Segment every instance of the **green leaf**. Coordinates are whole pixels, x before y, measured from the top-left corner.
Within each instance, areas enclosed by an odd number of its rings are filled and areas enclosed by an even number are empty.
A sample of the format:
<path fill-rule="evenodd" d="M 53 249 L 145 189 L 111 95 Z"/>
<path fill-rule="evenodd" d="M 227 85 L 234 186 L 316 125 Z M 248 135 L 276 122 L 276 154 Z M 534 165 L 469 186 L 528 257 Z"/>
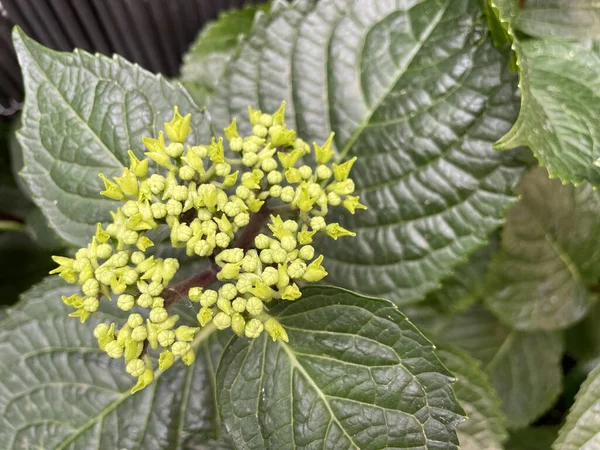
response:
<path fill-rule="evenodd" d="M 508 419 L 508 428 L 524 427 L 533 422 L 543 414 L 554 404 L 562 389 L 562 372 L 561 361 L 563 349 L 563 343 L 559 334 L 548 332 L 524 332 L 512 329 L 503 325 L 489 312 L 478 305 L 463 313 L 445 318 L 423 315 L 412 315 L 408 316 L 421 328 L 428 331 L 428 337 L 440 345 L 453 345 L 467 351 L 482 362 L 483 368 L 490 378 L 503 403 L 502 408 Z"/>
<path fill-rule="evenodd" d="M 552 177 L 576 184 L 586 181 L 596 186 L 600 184 L 600 167 L 593 164 L 600 156 L 600 127 L 597 120 L 600 115 L 600 56 L 592 50 L 576 43 L 531 40 L 513 44 L 518 54 L 521 80 L 522 105 L 518 120 L 513 127 L 495 146 L 499 149 L 509 149 L 521 146 L 528 146 L 538 159 L 548 170 Z"/>
<path fill-rule="evenodd" d="M 488 307 L 505 322 L 519 329 L 544 329 L 548 330 L 564 328 L 578 321 L 587 314 L 592 298 L 586 289 L 599 280 L 600 272 L 600 194 L 587 184 L 576 188 L 571 185 L 563 185 L 557 180 L 549 180 L 547 172 L 542 168 L 537 168 L 523 177 L 519 189 L 521 200 L 508 214 L 501 238 L 501 250 L 494 259 L 490 267 L 489 290 L 486 300 Z"/>
<path fill-rule="evenodd" d="M 457 381 L 452 387 L 460 404 L 464 408 L 468 418 L 466 422 L 460 424 L 457 429 L 461 450 L 503 450 L 502 442 L 508 437 L 505 427 L 506 418 L 500 408 L 501 402 L 497 394 L 491 385 L 489 378 L 481 368 L 480 363 L 465 352 L 454 348 L 444 348 L 436 351 L 443 364 L 457 377 Z"/>
<path fill-rule="evenodd" d="M 256 340 L 234 339 L 226 349 L 217 373 L 220 411 L 226 427 L 237 448 L 254 449 L 315 448 L 372 449 L 395 448 L 458 449 L 455 428 L 461 421 L 462 410 L 455 399 L 451 387 L 452 378 L 434 354 L 432 344 L 388 301 L 363 297 L 341 289 L 325 287 L 312 287 L 303 289 L 303 299 L 299 302 L 279 304 L 272 312 L 286 329 L 290 343 L 274 342 L 266 335 Z"/>
<path fill-rule="evenodd" d="M 97 347 L 93 332 L 96 323 L 123 319 L 123 312 L 108 302 L 84 324 L 67 316 L 69 309 L 60 300 L 61 295 L 69 295 L 76 290 L 57 277 L 47 279 L 24 294 L 20 303 L 7 311 L 9 316 L 0 323 L 0 337 L 2 356 L 0 364 L 0 441 L 5 449 L 27 448 L 68 449 L 103 448 L 109 449 L 162 448 L 174 449 L 205 448 L 230 448 L 219 441 L 221 436 L 214 399 L 214 367 L 228 338 L 227 334 L 200 332 L 193 343 L 198 352 L 196 362 L 189 368 L 179 362 L 167 371 L 157 373 L 155 383 L 133 396 L 130 391 L 134 380 L 125 372 L 123 361 L 111 359 Z M 191 308 L 182 307 L 179 314 L 191 316 Z"/>
<path fill-rule="evenodd" d="M 352 216 L 348 214 L 333 218 L 359 234 L 356 238 L 317 243 L 329 273 L 327 281 L 369 295 L 385 297 L 399 304 L 421 299 L 471 253 L 486 242 L 486 236 L 500 225 L 505 210 L 515 202 L 511 189 L 522 170 L 512 156 L 493 151 L 492 143 L 507 131 L 517 117 L 516 76 L 508 70 L 508 54 L 493 47 L 478 0 L 425 0 L 418 2 L 371 2 L 352 0 L 301 1 L 273 9 L 268 25 L 256 27 L 231 63 L 209 107 L 218 129 L 225 126 L 231 117 L 247 118 L 247 105 L 273 112 L 285 99 L 288 126 L 309 142 L 323 142 L 332 130 L 336 132 L 335 143 L 340 158 L 359 157 L 353 169 L 358 194 L 369 209 Z M 239 130 L 249 133 L 247 125 Z"/>
<path fill-rule="evenodd" d="M 551 446 L 557 435 L 557 427 L 543 426 L 541 427 L 525 428 L 521 430 L 511 433 L 509 441 L 505 445 L 505 450 L 551 450 Z"/>
<path fill-rule="evenodd" d="M 600 362 L 600 304 L 596 303 L 584 320 L 573 327 L 567 330 L 565 334 L 566 338 L 567 353 L 572 357 L 585 366 L 592 362 Z"/>
<path fill-rule="evenodd" d="M 223 13 L 217 20 L 206 25 L 200 33 L 183 58 L 180 80 L 199 105 L 205 105 L 207 97 L 214 94 L 228 63 L 234 55 L 239 43 L 247 33 L 251 31 L 257 13 L 268 10 L 268 5 L 251 5 L 239 10 L 231 10 Z"/>
<path fill-rule="evenodd" d="M 569 450 L 592 449 L 600 447 L 600 365 L 591 372 L 586 380 L 582 385 L 575 402 L 568 415 L 565 424 L 561 427 L 557 441 L 553 445 L 553 450 Z"/>
<path fill-rule="evenodd" d="M 600 6 L 596 0 L 527 0 L 523 7 L 519 9 L 514 22 L 514 27 L 527 34 L 541 38 L 575 40 L 600 39 Z"/>
<path fill-rule="evenodd" d="M 493 255 L 497 251 L 498 245 L 498 239 L 494 235 L 489 244 L 472 254 L 466 264 L 459 266 L 455 271 L 452 276 L 444 280 L 440 288 L 429 293 L 426 297 L 426 302 L 444 313 L 454 313 L 463 311 L 467 309 L 480 299 L 484 289 L 484 279 L 487 272 L 489 263 Z"/>
<path fill-rule="evenodd" d="M 100 171 L 108 177 L 120 174 L 129 161 L 127 150 L 132 149 L 140 158 L 143 154 L 142 136 L 156 136 L 163 122 L 171 119 L 175 104 L 183 114 L 192 113 L 192 130 L 190 141 L 201 142 L 210 140 L 209 126 L 205 113 L 200 112 L 181 86 L 168 83 L 160 76 L 151 74 L 117 56 L 110 58 L 99 55 L 93 56 L 77 49 L 72 53 L 55 52 L 38 44 L 26 36 L 19 28 L 15 28 L 12 36 L 23 72 L 26 96 L 19 139 L 24 153 L 25 166 L 22 172 L 37 204 L 41 207 L 50 224 L 65 241 L 81 246 L 87 243 L 97 222 L 107 221 L 116 203 L 99 195 L 103 185 L 97 175 Z"/>

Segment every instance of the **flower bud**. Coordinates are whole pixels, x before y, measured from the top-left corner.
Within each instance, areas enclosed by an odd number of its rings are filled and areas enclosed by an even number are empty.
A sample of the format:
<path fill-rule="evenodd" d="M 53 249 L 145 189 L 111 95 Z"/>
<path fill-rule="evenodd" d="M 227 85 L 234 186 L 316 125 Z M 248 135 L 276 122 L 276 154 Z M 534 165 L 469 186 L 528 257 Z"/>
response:
<path fill-rule="evenodd" d="M 231 316 L 231 327 L 234 332 L 235 333 L 239 336 L 241 336 L 244 332 L 246 323 L 245 320 L 241 314 L 237 313 L 236 313 Z"/>
<path fill-rule="evenodd" d="M 165 308 L 159 307 L 161 308 L 153 308 L 150 312 L 149 318 L 153 323 L 158 324 L 167 320 L 169 317 L 167 310 Z"/>
<path fill-rule="evenodd" d="M 197 315 L 197 319 L 201 326 L 204 326 L 212 320 L 213 315 L 213 311 L 212 309 L 207 307 L 203 307 L 199 312 Z"/>
<path fill-rule="evenodd" d="M 175 334 L 178 340 L 187 342 L 191 342 L 194 338 L 199 329 L 200 328 L 196 327 L 182 326 L 184 325 L 180 326 L 175 330 Z"/>
<path fill-rule="evenodd" d="M 172 366 L 175 360 L 175 358 L 172 352 L 168 350 L 164 350 L 166 351 L 161 352 L 159 358 L 159 369 L 162 370 L 166 370 Z"/>
<path fill-rule="evenodd" d="M 246 305 L 247 301 L 245 298 L 241 297 L 237 297 L 232 303 L 232 308 L 234 312 L 240 313 L 244 312 L 246 309 Z"/>
<path fill-rule="evenodd" d="M 140 342 L 144 341 L 147 337 L 147 329 L 144 325 L 139 325 L 132 330 L 131 337 L 134 341 Z"/>
<path fill-rule="evenodd" d="M 179 170 L 179 177 L 183 180 L 188 181 L 193 180 L 196 175 L 196 170 L 192 167 L 188 165 L 183 165 Z"/>
<path fill-rule="evenodd" d="M 264 328 L 269 334 L 274 341 L 280 339 L 285 342 L 289 342 L 288 336 L 285 330 L 278 321 L 273 318 L 269 318 L 264 324 Z"/>
<path fill-rule="evenodd" d="M 264 307 L 263 302 L 257 297 L 251 297 L 247 300 L 246 305 L 246 309 L 251 316 L 256 316 L 260 315 L 263 311 Z"/>
<path fill-rule="evenodd" d="M 223 312 L 220 312 L 214 317 L 213 322 L 214 323 L 216 328 L 220 330 L 223 330 L 227 328 L 231 325 L 231 317 L 227 314 Z"/>
<path fill-rule="evenodd" d="M 247 322 L 244 330 L 245 334 L 248 338 L 253 339 L 258 338 L 262 332 L 264 328 L 263 323 L 258 319 L 252 319 Z"/>
<path fill-rule="evenodd" d="M 140 359 L 137 358 L 132 360 L 128 363 L 126 367 L 126 371 L 131 375 L 135 377 L 138 377 L 143 374 L 146 368 L 145 362 Z"/>
<path fill-rule="evenodd" d="M 148 293 L 144 293 L 139 296 L 137 300 L 137 304 L 140 306 L 144 308 L 148 308 L 152 306 L 153 302 L 153 297 L 149 294 Z"/>
<path fill-rule="evenodd" d="M 212 290 L 209 289 L 202 293 L 200 297 L 200 304 L 204 307 L 209 307 L 213 305 L 217 302 L 218 294 L 216 291 Z"/>
<path fill-rule="evenodd" d="M 123 345 L 119 344 L 118 342 L 113 340 L 106 345 L 105 350 L 109 357 L 116 359 L 117 359 L 123 356 L 124 349 Z"/>
<path fill-rule="evenodd" d="M 158 341 L 161 346 L 165 348 L 166 348 L 172 345 L 175 341 L 175 336 L 176 338 L 175 332 L 174 332 L 170 330 L 166 330 L 158 333 Z"/>
<path fill-rule="evenodd" d="M 97 311 L 99 307 L 99 302 L 98 298 L 94 297 L 86 297 L 83 302 L 82 308 L 86 311 L 90 312 L 91 313 Z"/>

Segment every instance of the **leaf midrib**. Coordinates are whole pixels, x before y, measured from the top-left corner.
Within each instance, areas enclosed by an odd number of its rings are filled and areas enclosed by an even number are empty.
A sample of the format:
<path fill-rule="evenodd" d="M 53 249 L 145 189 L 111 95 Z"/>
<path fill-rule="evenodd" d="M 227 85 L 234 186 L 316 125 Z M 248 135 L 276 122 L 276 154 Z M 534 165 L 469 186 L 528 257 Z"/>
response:
<path fill-rule="evenodd" d="M 323 402 L 332 420 L 329 422 L 334 421 L 356 450 L 360 450 L 360 448 L 354 441 L 341 424 L 331 408 L 326 396 L 312 378 L 298 361 L 293 351 L 289 348 L 290 347 L 279 339 L 277 342 L 287 355 L 293 368 L 299 371 L 306 380 L 313 388 L 319 397 Z"/>
<path fill-rule="evenodd" d="M 384 91 L 379 100 L 368 110 L 365 119 L 360 124 L 345 144 L 337 156 L 340 160 L 344 158 L 365 129 L 366 129 L 374 114 L 385 100 L 395 88 L 399 80 L 406 72 L 408 68 L 438 25 L 445 14 L 451 1 L 447 0 L 443 8 L 440 9 L 427 28 L 423 37 L 417 43 L 407 59 L 404 65 L 398 68 L 394 76 L 394 80 L 390 85 L 388 89 Z M 361 58 L 362 56 L 362 46 L 361 48 Z M 330 105 L 330 110 L 332 109 Z"/>
<path fill-rule="evenodd" d="M 79 436 L 96 423 L 104 418 L 113 411 L 121 404 L 132 396 L 131 390 L 127 390 L 126 392 L 122 393 L 119 397 L 104 408 L 100 413 L 93 417 L 72 433 L 59 447 L 55 447 L 55 450 L 64 450 L 67 446 L 75 441 Z M 196 351 L 201 344 L 205 341 L 216 331 L 216 327 L 211 322 L 200 331 L 191 343 L 192 348 Z M 160 378 L 167 371 L 163 370 L 159 370 L 155 372 L 155 377 L 153 383 L 157 383 Z M 181 358 L 177 357 L 175 361 L 176 362 Z M 169 369 L 173 371 L 178 369 Z M 188 368 L 187 371 L 192 370 Z"/>
<path fill-rule="evenodd" d="M 73 114 L 91 133 L 93 137 L 98 143 L 110 156 L 118 165 L 118 167 L 124 167 L 123 163 L 115 155 L 100 138 L 94 130 L 90 127 L 88 122 L 78 113 L 76 112 L 60 90 L 49 78 L 45 70 L 43 70 L 38 61 L 34 56 L 33 52 L 22 37 L 19 31 L 19 39 L 24 48 L 26 48 L 30 61 L 32 61 L 49 85 L 53 87 L 55 91 L 63 101 L 66 106 Z M 107 81 L 114 82 L 109 80 Z"/>

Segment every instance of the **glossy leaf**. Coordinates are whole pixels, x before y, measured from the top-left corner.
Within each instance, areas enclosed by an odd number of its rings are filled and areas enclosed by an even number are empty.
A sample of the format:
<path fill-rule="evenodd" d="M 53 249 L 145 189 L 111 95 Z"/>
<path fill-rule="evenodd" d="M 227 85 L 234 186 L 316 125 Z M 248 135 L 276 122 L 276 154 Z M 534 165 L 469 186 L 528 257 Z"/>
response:
<path fill-rule="evenodd" d="M 594 0 L 527 0 L 519 10 L 514 23 L 515 28 L 529 35 L 541 38 L 575 40 L 600 39 L 600 5 Z"/>
<path fill-rule="evenodd" d="M 564 328 L 578 321 L 585 316 L 593 299 L 586 289 L 600 279 L 600 194 L 587 185 L 576 188 L 571 185 L 564 186 L 557 180 L 549 180 L 547 172 L 542 168 L 537 168 L 522 179 L 519 191 L 521 198 L 519 204 L 508 213 L 501 239 L 501 250 L 495 257 L 490 269 L 489 290 L 486 299 L 487 305 L 505 322 L 520 329 L 557 329 Z"/>
<path fill-rule="evenodd" d="M 532 423 L 552 406 L 562 390 L 562 372 L 561 363 L 563 348 L 563 343 L 559 334 L 548 332 L 525 332 L 512 329 L 503 325 L 489 312 L 478 305 L 463 313 L 444 318 L 437 316 L 413 314 L 409 316 L 420 329 L 427 330 L 428 337 L 440 345 L 453 345 L 467 351 L 482 362 L 483 369 L 489 376 L 495 389 L 502 401 L 502 408 L 508 420 L 507 424 L 509 428 L 520 428 Z"/>
<path fill-rule="evenodd" d="M 576 184 L 586 181 L 596 185 L 600 185 L 600 167 L 593 164 L 600 156 L 600 127 L 597 120 L 600 115 L 600 56 L 592 49 L 581 44 L 547 40 L 515 40 L 512 47 L 518 56 L 518 61 L 522 99 L 521 110 L 518 118 L 512 129 L 495 144 L 497 149 L 509 149 L 521 146 L 528 146 L 538 159 L 548 170 L 551 176 Z M 509 31 L 514 38 L 514 25 L 520 12 L 512 0 L 491 0 L 499 9 L 500 16 L 509 26 Z"/>
<path fill-rule="evenodd" d="M 23 149 L 25 166 L 22 173 L 33 195 L 34 200 L 41 208 L 51 225 L 65 241 L 78 245 L 85 245 L 92 234 L 96 223 L 108 220 L 116 203 L 100 195 L 102 183 L 98 176 L 99 171 L 109 177 L 120 174 L 129 161 L 127 150 L 132 149 L 139 157 L 143 156 L 142 136 L 156 136 L 163 123 L 171 119 L 174 105 L 178 105 L 181 113 L 193 113 L 190 142 L 208 142 L 210 138 L 209 125 L 204 113 L 200 112 L 182 87 L 168 83 L 160 76 L 152 74 L 118 57 L 94 56 L 79 50 L 69 53 L 62 53 L 49 50 L 27 37 L 19 28 L 15 28 L 13 39 L 23 72 L 26 96 L 19 139 Z"/>
<path fill-rule="evenodd" d="M 436 351 L 444 365 L 458 378 L 453 388 L 457 398 L 467 415 L 467 421 L 459 425 L 457 429 L 461 450 L 503 450 L 502 442 L 508 437 L 505 427 L 506 418 L 500 408 L 501 402 L 491 383 L 489 378 L 480 367 L 480 362 L 470 356 L 466 352 L 453 348 L 444 348 Z"/>
<path fill-rule="evenodd" d="M 583 450 L 592 449 L 600 447 L 600 365 L 589 374 L 587 379 L 582 385 L 575 402 L 568 415 L 565 423 L 560 430 L 558 439 L 553 445 L 553 450 Z"/>
<path fill-rule="evenodd" d="M 74 292 L 73 287 L 65 285 L 60 278 L 47 279 L 24 294 L 20 303 L 7 311 L 7 316 L 0 324 L 0 411 L 0 441 L 4 449 L 33 448 L 72 449 L 101 448 L 113 449 L 158 448 L 180 449 L 199 448 L 229 448 L 220 441 L 219 426 L 214 398 L 214 369 L 228 337 L 218 334 L 200 333 L 192 344 L 197 350 L 197 361 L 189 368 L 179 362 L 169 370 L 157 373 L 154 384 L 133 396 L 130 392 L 134 380 L 125 372 L 122 360 L 111 359 L 98 348 L 93 333 L 95 325 L 102 321 L 122 320 L 124 314 L 113 305 L 103 301 L 103 309 L 95 314 L 84 324 L 67 316 L 70 309 L 61 303 L 60 297 Z M 183 307 L 179 313 L 185 314 L 192 309 Z"/>
<path fill-rule="evenodd" d="M 420 300 L 472 252 L 484 244 L 488 234 L 500 225 L 504 211 L 515 202 L 511 189 L 522 170 L 510 155 L 493 151 L 492 143 L 506 132 L 515 119 L 518 106 L 515 75 L 508 69 L 508 55 L 497 50 L 489 36 L 478 0 L 440 0 L 373 2 L 350 0 L 301 1 L 273 9 L 268 25 L 256 27 L 231 63 L 209 107 L 218 129 L 224 127 L 231 117 L 247 117 L 247 105 L 267 111 L 276 110 L 283 98 L 287 103 L 288 126 L 309 142 L 323 142 L 332 130 L 336 132 L 335 143 L 339 158 L 359 157 L 353 169 L 358 194 L 369 209 L 353 216 L 347 214 L 334 218 L 358 233 L 351 246 L 344 240 L 317 243 L 325 258 L 329 283 L 371 295 L 386 297 L 398 304 Z"/>
<path fill-rule="evenodd" d="M 257 12 L 268 10 L 267 6 L 250 5 L 242 9 L 224 12 L 217 20 L 206 25 L 202 30 L 183 58 L 180 80 L 199 105 L 205 105 L 208 96 L 214 94 L 228 63 L 234 55 L 239 43 L 247 33 L 251 31 Z"/>
<path fill-rule="evenodd" d="M 256 340 L 236 339 L 226 349 L 217 373 L 220 411 L 225 424 L 237 448 L 254 449 L 312 448 L 373 449 L 395 448 L 458 449 L 455 428 L 461 421 L 462 412 L 451 389 L 452 378 L 434 354 L 432 345 L 390 302 L 363 297 L 338 288 L 313 287 L 303 289 L 303 299 L 298 302 L 280 304 L 270 312 L 276 315 L 289 334 L 289 343 L 274 342 L 266 335 Z"/>

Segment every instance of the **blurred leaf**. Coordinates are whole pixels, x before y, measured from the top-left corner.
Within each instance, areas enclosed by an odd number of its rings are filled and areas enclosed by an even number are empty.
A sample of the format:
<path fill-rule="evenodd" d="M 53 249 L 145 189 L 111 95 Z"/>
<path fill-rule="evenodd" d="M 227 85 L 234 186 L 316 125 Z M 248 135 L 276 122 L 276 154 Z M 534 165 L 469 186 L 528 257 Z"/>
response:
<path fill-rule="evenodd" d="M 600 3 L 596 0 L 527 0 L 523 6 L 519 9 L 513 24 L 515 28 L 529 35 L 540 38 L 574 40 L 591 40 L 600 38 Z"/>
<path fill-rule="evenodd" d="M 421 314 L 409 316 L 419 328 L 426 331 L 431 339 L 440 346 L 453 345 L 465 350 L 482 362 L 484 371 L 490 376 L 492 383 L 503 403 L 502 408 L 507 417 L 509 428 L 520 428 L 531 424 L 552 406 L 562 391 L 562 371 L 561 362 L 563 350 L 563 343 L 558 333 L 544 332 L 525 332 L 512 329 L 500 323 L 495 316 L 481 306 L 477 305 L 465 312 L 449 317 Z"/>
<path fill-rule="evenodd" d="M 446 367 L 457 377 L 457 382 L 452 386 L 459 402 L 466 412 L 468 419 L 459 425 L 457 429 L 461 450 L 503 450 L 503 443 L 508 436 L 505 426 L 506 418 L 501 409 L 501 401 L 493 387 L 487 374 L 481 369 L 479 361 L 473 358 L 463 351 L 453 348 L 442 348 L 437 351 L 438 356 Z"/>
<path fill-rule="evenodd" d="M 510 438 L 505 445 L 505 450 L 551 450 L 551 447 L 558 433 L 558 428 L 547 426 L 542 427 L 536 427 L 526 428 L 514 432 L 510 434 Z"/>
<path fill-rule="evenodd" d="M 521 200 L 507 215 L 501 238 L 501 250 L 495 256 L 490 267 L 486 305 L 505 322 L 519 329 L 543 329 L 550 330 L 564 328 L 582 319 L 588 311 L 593 297 L 586 289 L 598 282 L 600 275 L 600 194 L 587 184 L 579 187 L 564 185 L 559 180 L 550 180 L 544 168 L 537 168 L 523 177 L 518 190 Z"/>

